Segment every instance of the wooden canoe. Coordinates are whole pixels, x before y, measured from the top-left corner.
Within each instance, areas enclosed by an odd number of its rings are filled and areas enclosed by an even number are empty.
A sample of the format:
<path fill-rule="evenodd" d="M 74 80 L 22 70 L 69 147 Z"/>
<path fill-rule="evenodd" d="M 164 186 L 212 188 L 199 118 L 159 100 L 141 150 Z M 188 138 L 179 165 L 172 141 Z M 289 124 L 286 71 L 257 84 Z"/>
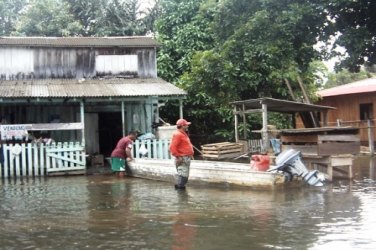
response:
<path fill-rule="evenodd" d="M 295 187 L 303 185 L 303 181 L 297 177 L 292 181 L 287 181 L 285 177 L 282 173 L 268 172 L 251 170 L 250 165 L 243 163 L 237 163 L 214 161 L 196 160 L 192 160 L 191 163 L 189 180 L 187 186 L 201 184 L 211 184 L 225 186 L 232 186 L 245 187 L 255 189 L 282 189 L 288 187 Z M 176 173 L 176 169 L 173 160 L 141 159 L 134 159 L 129 165 L 127 169 L 127 175 L 129 176 L 141 178 L 175 183 Z"/>

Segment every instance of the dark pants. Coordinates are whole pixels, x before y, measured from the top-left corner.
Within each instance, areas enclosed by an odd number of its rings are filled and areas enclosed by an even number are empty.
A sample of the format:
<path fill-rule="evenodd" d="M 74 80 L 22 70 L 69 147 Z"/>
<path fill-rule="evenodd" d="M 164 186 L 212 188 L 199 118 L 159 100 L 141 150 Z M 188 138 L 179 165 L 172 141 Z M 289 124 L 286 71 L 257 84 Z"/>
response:
<path fill-rule="evenodd" d="M 4 147 L 0 146 L 0 164 L 3 165 L 4 163 L 4 159 L 3 148 Z"/>

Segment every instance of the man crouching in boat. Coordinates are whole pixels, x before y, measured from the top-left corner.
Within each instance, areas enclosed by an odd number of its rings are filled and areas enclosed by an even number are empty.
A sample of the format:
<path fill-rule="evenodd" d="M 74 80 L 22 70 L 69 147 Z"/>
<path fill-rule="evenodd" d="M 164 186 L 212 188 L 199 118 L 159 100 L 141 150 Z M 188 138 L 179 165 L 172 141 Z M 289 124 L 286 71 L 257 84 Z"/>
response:
<path fill-rule="evenodd" d="M 170 146 L 170 150 L 171 154 L 175 157 L 175 163 L 177 171 L 178 178 L 177 179 L 177 184 L 175 185 L 175 189 L 185 189 L 185 186 L 188 181 L 189 175 L 190 164 L 194 153 L 192 144 L 187 133 L 188 128 L 191 123 L 184 119 L 180 119 L 176 122 L 177 130 L 173 134 Z"/>
<path fill-rule="evenodd" d="M 133 160 L 132 153 L 133 142 L 137 137 L 138 134 L 137 131 L 131 131 L 128 135 L 121 138 L 118 142 L 114 150 L 112 151 L 111 156 L 111 165 L 112 171 L 116 173 L 116 175 L 120 177 L 124 176 L 124 173 L 126 169 L 127 163 L 128 162 Z"/>

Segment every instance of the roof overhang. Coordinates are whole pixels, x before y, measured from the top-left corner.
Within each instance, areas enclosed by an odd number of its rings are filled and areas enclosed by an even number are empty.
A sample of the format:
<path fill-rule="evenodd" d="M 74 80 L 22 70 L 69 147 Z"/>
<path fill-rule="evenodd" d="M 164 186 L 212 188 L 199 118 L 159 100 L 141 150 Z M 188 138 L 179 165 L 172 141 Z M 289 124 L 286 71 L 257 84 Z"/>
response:
<path fill-rule="evenodd" d="M 104 47 L 127 47 L 131 48 L 144 47 L 149 47 L 153 48 L 161 46 L 153 37 L 147 36 L 120 36 L 118 37 L 0 37 L 0 47 L 8 47 L 12 46 L 17 47 L 73 47 L 71 48 L 82 47 L 90 48 L 97 47 L 101 48 Z"/>
<path fill-rule="evenodd" d="M 259 98 L 255 99 L 252 99 L 240 101 L 236 101 L 231 103 L 236 109 L 236 110 L 244 113 L 258 111 L 262 110 L 262 105 L 265 104 L 268 111 L 284 113 L 310 112 L 315 111 L 327 111 L 331 109 L 335 109 L 337 108 L 327 106 L 317 105 L 298 102 L 292 101 L 284 100 L 269 98 Z"/>
<path fill-rule="evenodd" d="M 153 99 L 163 100 L 178 99 L 185 99 L 187 92 L 170 83 L 158 78 L 151 78 L 145 79 L 141 78 L 125 79 L 113 78 L 111 79 L 62 79 L 32 80 L 0 81 L 0 104 L 13 103 L 27 103 L 31 104 L 46 103 L 60 103 L 79 102 L 83 101 L 88 102 L 110 102 L 133 101 L 139 101 Z"/>

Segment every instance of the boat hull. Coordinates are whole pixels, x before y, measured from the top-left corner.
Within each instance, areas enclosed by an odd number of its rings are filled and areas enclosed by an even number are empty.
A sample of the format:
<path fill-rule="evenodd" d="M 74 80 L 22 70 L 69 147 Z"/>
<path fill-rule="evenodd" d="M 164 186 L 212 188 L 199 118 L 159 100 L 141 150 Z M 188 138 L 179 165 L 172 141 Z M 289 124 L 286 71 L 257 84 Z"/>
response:
<path fill-rule="evenodd" d="M 244 187 L 256 189 L 282 189 L 286 187 L 292 187 L 301 186 L 302 184 L 301 178 L 295 178 L 291 181 L 287 181 L 284 175 L 280 173 L 276 173 L 251 170 L 249 164 L 212 161 L 191 160 L 190 173 L 188 185 L 209 184 L 215 185 L 230 186 Z M 176 177 L 176 169 L 173 160 L 140 159 L 136 159 L 130 163 L 127 169 L 127 175 L 130 176 L 141 178 L 175 183 Z"/>

